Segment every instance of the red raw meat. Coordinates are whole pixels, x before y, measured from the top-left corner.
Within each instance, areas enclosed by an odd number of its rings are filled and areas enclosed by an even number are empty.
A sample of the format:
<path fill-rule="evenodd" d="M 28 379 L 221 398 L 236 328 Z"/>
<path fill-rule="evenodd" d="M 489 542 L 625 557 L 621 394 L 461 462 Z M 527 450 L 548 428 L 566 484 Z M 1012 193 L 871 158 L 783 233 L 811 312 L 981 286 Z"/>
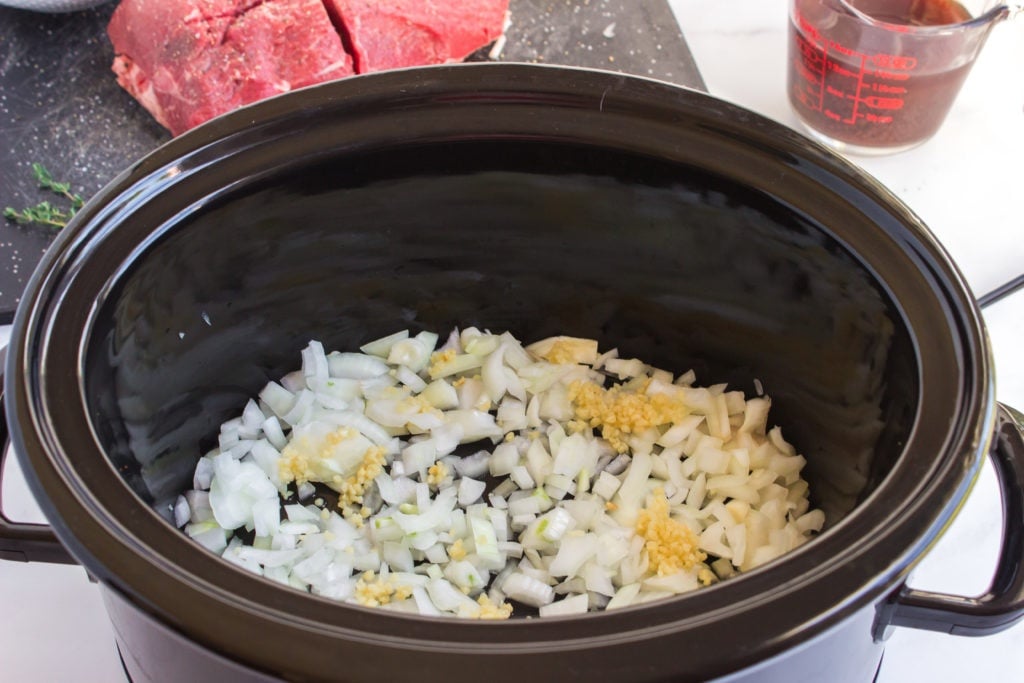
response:
<path fill-rule="evenodd" d="M 119 83 L 175 135 L 240 106 L 296 88 L 369 71 L 461 60 L 501 35 L 509 0 L 186 0 L 122 0 L 112 17 L 107 31 L 116 52 L 113 68 Z"/>
<path fill-rule="evenodd" d="M 351 59 L 320 0 L 123 0 L 114 13 L 107 30 L 117 54 L 113 65 L 119 84 L 132 94 L 158 121 L 176 135 L 218 115 L 248 103 L 304 86 L 353 74 Z"/>
<path fill-rule="evenodd" d="M 357 72 L 362 73 L 422 64 L 431 64 L 459 61 L 502 35 L 509 0 L 324 0 L 335 24 L 344 28 Z"/>

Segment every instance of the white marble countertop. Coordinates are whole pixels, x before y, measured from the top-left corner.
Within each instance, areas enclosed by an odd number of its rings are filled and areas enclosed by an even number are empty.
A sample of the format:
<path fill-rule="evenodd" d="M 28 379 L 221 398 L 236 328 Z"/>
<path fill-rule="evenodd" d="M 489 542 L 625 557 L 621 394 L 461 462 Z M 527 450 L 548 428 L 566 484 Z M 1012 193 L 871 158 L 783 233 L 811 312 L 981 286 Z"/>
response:
<path fill-rule="evenodd" d="M 1024 242 L 1021 232 L 1024 209 L 1024 77 L 1024 18 L 997 26 L 942 130 L 928 143 L 903 154 L 879 158 L 850 157 L 889 187 L 928 224 L 953 257 L 976 294 L 984 293 L 1024 271 Z M 50 681 L 103 682 L 123 680 L 109 624 L 96 591 L 80 567 L 0 562 L 0 679 L 7 681 Z M 795 127 L 797 123 L 785 97 L 787 0 L 670 0 L 711 93 Z M 898 628 L 888 643 L 879 683 L 936 683 L 987 680 L 1024 680 L 1024 622 L 1003 633 L 983 638 L 964 638 Z M 951 528 L 921 563 L 911 582 L 916 587 L 967 595 L 979 594 L 987 587 L 999 543 L 999 494 L 989 465 Z M 1018 350 L 1024 334 L 1024 295 L 1024 291 L 984 311 L 997 367 L 997 398 L 1010 405 L 1024 408 L 1024 354 Z M 13 518 L 28 521 L 43 521 L 16 468 L 9 465 L 3 481 L 4 510 Z M 6 341 L 9 329 L 0 327 L 0 346 Z"/>

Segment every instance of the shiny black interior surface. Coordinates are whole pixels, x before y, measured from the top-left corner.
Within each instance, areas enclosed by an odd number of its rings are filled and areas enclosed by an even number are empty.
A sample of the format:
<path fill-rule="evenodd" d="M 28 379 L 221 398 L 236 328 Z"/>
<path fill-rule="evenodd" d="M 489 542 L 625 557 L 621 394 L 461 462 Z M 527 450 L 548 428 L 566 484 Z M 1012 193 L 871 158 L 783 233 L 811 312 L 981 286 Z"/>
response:
<path fill-rule="evenodd" d="M 85 362 L 89 414 L 104 449 L 138 494 L 159 511 L 190 483 L 193 463 L 215 440 L 217 429 L 266 383 L 299 366 L 299 351 L 311 338 L 343 351 L 404 327 L 446 332 L 457 325 L 510 331 L 526 342 L 557 333 L 598 338 L 602 345 L 680 373 L 694 367 L 700 384 L 724 382 L 753 394 L 757 379 L 774 401 L 771 418 L 808 458 L 813 497 L 835 523 L 889 471 L 912 429 L 919 391 L 914 345 L 904 322 L 869 269 L 814 218 L 763 191 L 690 166 L 623 151 L 521 139 L 456 141 L 394 146 L 298 163 L 268 180 L 253 179 L 175 214 L 154 232 L 158 237 L 122 272 L 94 322 Z"/>

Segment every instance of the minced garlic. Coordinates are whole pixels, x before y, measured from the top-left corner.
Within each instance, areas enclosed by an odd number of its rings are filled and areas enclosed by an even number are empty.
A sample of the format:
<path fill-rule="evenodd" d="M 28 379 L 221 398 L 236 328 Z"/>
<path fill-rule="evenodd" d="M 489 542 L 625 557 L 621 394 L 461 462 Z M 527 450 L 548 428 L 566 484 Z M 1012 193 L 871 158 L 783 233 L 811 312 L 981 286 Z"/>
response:
<path fill-rule="evenodd" d="M 308 436 L 303 436 L 288 443 L 283 450 L 278 465 L 279 477 L 283 483 L 296 482 L 300 484 L 311 481 L 319 481 L 320 473 L 317 466 L 320 462 L 330 459 L 334 448 L 343 442 L 358 437 L 360 432 L 350 427 L 342 427 L 327 434 L 320 440 L 315 440 Z"/>
<path fill-rule="evenodd" d="M 455 349 L 445 349 L 447 350 L 434 352 L 431 356 L 428 368 L 428 373 L 430 377 L 435 379 L 443 374 L 445 365 L 453 361 L 457 355 Z"/>
<path fill-rule="evenodd" d="M 452 560 L 461 561 L 468 555 L 462 539 L 460 537 L 448 547 L 448 555 Z"/>
<path fill-rule="evenodd" d="M 363 503 L 363 494 L 366 489 L 381 472 L 386 459 L 385 449 L 378 446 L 373 446 L 364 453 L 363 459 L 355 473 L 343 480 L 337 481 L 341 477 L 336 477 L 332 485 L 339 493 L 338 507 L 344 509 Z M 367 517 L 370 512 L 369 508 L 362 507 L 359 512 L 360 516 Z"/>
<path fill-rule="evenodd" d="M 566 422 L 565 427 L 567 434 L 585 433 L 591 426 L 586 421 L 579 419 L 573 419 Z"/>
<path fill-rule="evenodd" d="M 527 347 L 530 352 L 543 359 L 555 364 L 572 364 L 585 363 L 590 364 L 596 361 L 598 354 L 598 341 L 591 339 L 587 339 L 564 336 L 546 338 Z"/>
<path fill-rule="evenodd" d="M 443 419 L 443 412 L 432 405 L 426 398 L 421 395 L 415 395 L 404 398 L 398 405 L 398 409 L 403 412 L 412 413 L 431 414 Z"/>
<path fill-rule="evenodd" d="M 639 511 L 636 522 L 636 533 L 645 539 L 645 550 L 648 555 L 649 565 L 660 577 L 686 569 L 691 569 L 706 559 L 706 554 L 698 549 L 698 537 L 688 526 L 670 517 L 670 506 L 662 490 L 658 488 L 653 491 L 648 501 L 647 507 Z"/>
<path fill-rule="evenodd" d="M 439 461 L 428 468 L 427 483 L 432 486 L 439 486 L 448 475 L 449 471 L 446 465 Z"/>
<path fill-rule="evenodd" d="M 600 429 L 602 437 L 607 440 L 620 454 L 630 450 L 626 440 L 627 435 L 657 426 L 678 423 L 691 413 L 681 400 L 662 393 L 651 395 L 644 393 L 646 386 L 635 389 L 617 385 L 607 389 L 594 382 L 576 380 L 569 385 L 569 396 L 574 408 L 576 419 L 584 421 L 592 427 Z"/>
<path fill-rule="evenodd" d="M 408 586 L 395 584 L 387 577 L 376 576 L 372 571 L 366 571 L 357 582 L 355 589 L 355 599 L 359 604 L 369 607 L 376 607 L 387 604 L 393 600 L 398 601 L 408 599 L 412 594 L 412 589 Z"/>
<path fill-rule="evenodd" d="M 496 604 L 488 597 L 486 593 L 482 593 L 477 599 L 477 603 L 481 606 L 480 612 L 475 617 L 481 619 L 496 620 L 507 619 L 511 616 L 513 609 L 509 603 L 505 602 Z"/>
<path fill-rule="evenodd" d="M 707 586 L 714 582 L 717 578 L 713 572 L 708 568 L 706 567 L 701 569 L 698 573 L 698 579 L 702 586 Z"/>

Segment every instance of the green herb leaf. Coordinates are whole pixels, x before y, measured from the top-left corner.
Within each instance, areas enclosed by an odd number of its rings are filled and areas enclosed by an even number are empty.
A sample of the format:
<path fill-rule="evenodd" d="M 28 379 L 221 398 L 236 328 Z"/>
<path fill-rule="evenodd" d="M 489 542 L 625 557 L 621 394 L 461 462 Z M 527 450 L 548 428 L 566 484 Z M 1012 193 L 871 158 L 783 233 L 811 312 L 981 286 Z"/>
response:
<path fill-rule="evenodd" d="M 70 203 L 70 207 L 66 210 L 56 206 L 47 201 L 43 201 L 33 206 L 25 208 L 19 211 L 11 207 L 6 207 L 3 212 L 4 218 L 19 224 L 40 224 L 55 229 L 63 228 L 83 205 L 84 201 L 80 194 L 70 192 L 70 183 L 55 181 L 49 171 L 41 163 L 32 163 L 31 167 L 33 174 L 41 189 L 46 189 L 64 198 Z"/>

